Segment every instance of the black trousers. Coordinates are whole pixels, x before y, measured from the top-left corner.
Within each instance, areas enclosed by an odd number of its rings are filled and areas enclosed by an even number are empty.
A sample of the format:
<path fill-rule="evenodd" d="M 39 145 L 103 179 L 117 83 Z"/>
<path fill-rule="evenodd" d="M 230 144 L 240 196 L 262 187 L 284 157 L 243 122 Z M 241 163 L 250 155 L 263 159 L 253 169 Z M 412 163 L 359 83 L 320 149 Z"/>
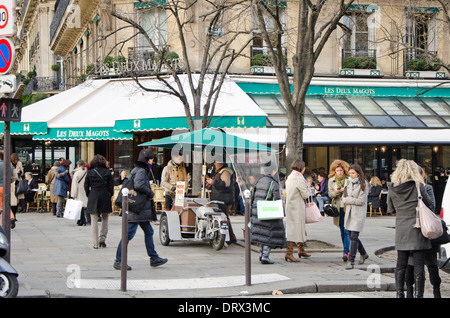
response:
<path fill-rule="evenodd" d="M 356 255 L 357 251 L 358 252 L 362 255 L 366 255 L 367 253 L 362 243 L 359 239 L 359 233 L 361 232 L 353 231 L 349 231 L 350 243 L 349 263 L 354 263 Z"/>

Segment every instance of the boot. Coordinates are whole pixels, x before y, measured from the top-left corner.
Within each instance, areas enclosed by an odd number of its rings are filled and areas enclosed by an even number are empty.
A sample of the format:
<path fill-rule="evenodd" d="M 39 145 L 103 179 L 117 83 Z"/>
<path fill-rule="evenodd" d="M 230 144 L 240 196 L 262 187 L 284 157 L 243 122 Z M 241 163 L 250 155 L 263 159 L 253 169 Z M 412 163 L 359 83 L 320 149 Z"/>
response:
<path fill-rule="evenodd" d="M 423 298 L 424 294 L 424 290 L 425 282 L 424 274 L 414 274 L 415 288 L 414 293 L 415 298 Z"/>
<path fill-rule="evenodd" d="M 262 246 L 262 250 L 261 263 L 264 264 L 274 264 L 274 262 L 269 259 L 269 257 L 271 249 L 269 246 L 265 245 Z"/>
<path fill-rule="evenodd" d="M 440 286 L 441 284 L 441 279 L 439 275 L 439 270 L 437 266 L 438 265 L 429 265 L 428 267 L 430 282 L 433 287 L 433 297 L 436 298 L 441 298 Z"/>
<path fill-rule="evenodd" d="M 295 244 L 296 243 L 288 241 L 287 243 L 287 247 L 285 257 L 285 261 L 291 260 L 289 261 L 294 262 L 300 262 L 300 260 L 295 258 L 293 255 L 293 251 Z"/>
<path fill-rule="evenodd" d="M 396 297 L 399 298 L 405 298 L 404 290 L 405 280 L 405 269 L 397 269 L 396 267 L 395 273 L 396 293 Z"/>
<path fill-rule="evenodd" d="M 303 257 L 308 258 L 312 255 L 308 254 L 307 254 L 304 248 L 304 243 L 300 242 L 298 243 L 297 244 L 298 250 L 298 254 L 299 258 Z"/>

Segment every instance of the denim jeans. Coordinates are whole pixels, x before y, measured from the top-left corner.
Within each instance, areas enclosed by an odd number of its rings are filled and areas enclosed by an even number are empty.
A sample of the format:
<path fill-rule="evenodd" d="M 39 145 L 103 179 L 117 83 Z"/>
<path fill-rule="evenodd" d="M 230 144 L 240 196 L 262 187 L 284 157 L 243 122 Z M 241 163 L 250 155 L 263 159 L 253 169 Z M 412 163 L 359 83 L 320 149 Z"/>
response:
<path fill-rule="evenodd" d="M 327 196 L 321 196 L 319 197 L 314 197 L 314 199 L 319 208 L 320 212 L 324 212 L 323 206 L 324 208 L 324 203 L 328 201 L 328 202 L 332 202 L 331 201 Z"/>
<path fill-rule="evenodd" d="M 155 250 L 153 239 L 153 235 L 154 231 L 149 221 L 145 222 L 133 223 L 128 223 L 128 243 L 135 235 L 139 225 L 144 232 L 145 238 L 145 244 L 148 256 L 152 259 L 158 258 L 158 254 Z M 116 256 L 116 261 L 121 261 L 121 250 L 122 240 L 121 240 L 117 249 Z"/>
<path fill-rule="evenodd" d="M 341 207 L 340 209 L 339 220 L 339 224 L 341 235 L 342 242 L 343 244 L 343 249 L 344 247 L 343 253 L 347 255 L 350 251 L 350 239 L 348 230 L 344 228 L 344 216 L 345 218 L 344 212 L 344 208 Z"/>

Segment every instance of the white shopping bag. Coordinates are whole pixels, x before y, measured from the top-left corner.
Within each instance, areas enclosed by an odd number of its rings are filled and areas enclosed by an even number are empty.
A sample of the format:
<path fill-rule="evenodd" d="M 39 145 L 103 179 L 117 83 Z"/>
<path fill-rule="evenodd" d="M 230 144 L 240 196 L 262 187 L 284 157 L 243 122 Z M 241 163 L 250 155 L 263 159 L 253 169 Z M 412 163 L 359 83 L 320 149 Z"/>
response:
<path fill-rule="evenodd" d="M 68 199 L 66 202 L 64 213 L 63 217 L 67 219 L 74 220 L 78 220 L 80 219 L 83 202 L 71 199 Z"/>

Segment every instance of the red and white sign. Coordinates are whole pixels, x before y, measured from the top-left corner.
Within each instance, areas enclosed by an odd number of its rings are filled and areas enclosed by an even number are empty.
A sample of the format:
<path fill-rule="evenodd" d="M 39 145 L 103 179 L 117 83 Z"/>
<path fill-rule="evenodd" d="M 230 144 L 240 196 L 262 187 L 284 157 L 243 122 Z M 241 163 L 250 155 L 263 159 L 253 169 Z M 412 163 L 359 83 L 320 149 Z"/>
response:
<path fill-rule="evenodd" d="M 0 37 L 12 36 L 15 32 L 15 0 L 2 0 L 0 6 Z"/>
<path fill-rule="evenodd" d="M 0 74 L 7 74 L 11 68 L 12 67 L 15 55 L 15 49 L 12 41 L 8 38 L 0 38 Z"/>

